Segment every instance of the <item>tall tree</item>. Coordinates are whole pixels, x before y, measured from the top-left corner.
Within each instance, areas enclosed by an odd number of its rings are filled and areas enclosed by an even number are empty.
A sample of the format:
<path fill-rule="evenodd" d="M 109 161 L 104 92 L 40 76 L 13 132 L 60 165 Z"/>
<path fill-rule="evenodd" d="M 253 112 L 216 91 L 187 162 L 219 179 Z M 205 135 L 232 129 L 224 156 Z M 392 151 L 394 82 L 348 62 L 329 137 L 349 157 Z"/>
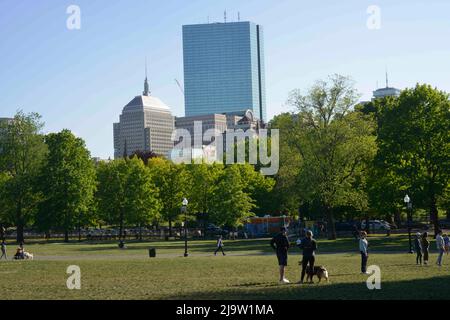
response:
<path fill-rule="evenodd" d="M 99 213 L 102 219 L 106 222 L 113 225 L 119 225 L 119 238 L 123 238 L 124 225 L 131 225 L 141 227 L 147 225 L 159 215 L 161 204 L 158 198 L 158 191 L 153 181 L 150 171 L 139 158 L 134 157 L 128 160 L 118 159 L 108 163 L 100 163 L 97 169 L 98 185 L 96 196 Z"/>
<path fill-rule="evenodd" d="M 69 232 L 73 230 L 78 224 L 82 216 L 88 213 L 93 202 L 93 196 L 96 184 L 95 170 L 93 162 L 83 140 L 74 136 L 69 130 L 65 129 L 58 133 L 52 133 L 46 136 L 45 140 L 49 150 L 47 161 L 42 171 L 41 182 L 41 188 L 45 198 L 40 208 L 40 222 L 44 223 L 45 227 L 64 231 L 64 241 L 68 242 L 69 238 Z"/>
<path fill-rule="evenodd" d="M 373 121 L 361 113 L 352 111 L 353 107 L 356 103 L 358 96 L 350 79 L 339 75 L 333 75 L 326 81 L 317 81 L 309 91 L 307 95 L 303 95 L 297 90 L 293 91 L 288 102 L 298 109 L 298 114 L 293 115 L 292 127 L 283 128 L 285 133 L 281 132 L 288 146 L 298 154 L 300 158 L 299 169 L 297 177 L 297 189 L 303 201 L 311 203 L 317 201 L 321 206 L 327 220 L 329 240 L 336 238 L 333 208 L 340 206 L 353 206 L 363 210 L 367 208 L 367 194 L 363 191 L 366 178 L 365 170 L 375 154 L 376 150 Z"/>
<path fill-rule="evenodd" d="M 437 202 L 440 196 L 444 194 L 450 180 L 450 105 L 449 94 L 425 84 L 417 84 L 415 88 L 403 90 L 399 98 L 394 100 L 390 100 L 382 110 L 380 117 L 378 141 L 380 150 L 377 157 L 383 159 L 386 164 L 400 177 L 405 188 L 404 192 L 409 194 L 415 207 L 421 207 L 428 208 L 431 222 L 432 220 L 435 230 L 439 229 Z"/>
<path fill-rule="evenodd" d="M 24 228 L 32 219 L 35 213 L 41 197 L 36 187 L 36 179 L 44 162 L 47 150 L 41 130 L 43 126 L 40 115 L 36 113 L 32 113 L 26 114 L 19 110 L 11 121 L 0 121 L 0 170 L 6 173 L 9 177 L 4 183 L 1 196 L 4 201 L 4 218 L 6 222 L 16 226 L 17 230 L 17 241 L 20 242 L 24 241 Z"/>
<path fill-rule="evenodd" d="M 184 164 L 180 164 L 178 165 L 162 158 L 153 158 L 148 161 L 148 166 L 151 172 L 154 181 L 159 191 L 159 198 L 162 204 L 161 214 L 161 218 L 169 223 L 169 236 L 172 236 L 172 224 L 179 216 L 181 212 L 181 202 L 184 197 L 188 198 L 189 196 L 191 185 L 191 181 L 189 173 Z"/>
<path fill-rule="evenodd" d="M 220 225 L 227 225 L 236 227 L 241 225 L 250 217 L 255 215 L 252 211 L 255 206 L 254 201 L 249 194 L 244 191 L 246 187 L 246 183 L 243 179 L 238 165 L 230 165 L 223 170 L 216 184 L 212 198 L 211 219 L 216 223 Z"/>

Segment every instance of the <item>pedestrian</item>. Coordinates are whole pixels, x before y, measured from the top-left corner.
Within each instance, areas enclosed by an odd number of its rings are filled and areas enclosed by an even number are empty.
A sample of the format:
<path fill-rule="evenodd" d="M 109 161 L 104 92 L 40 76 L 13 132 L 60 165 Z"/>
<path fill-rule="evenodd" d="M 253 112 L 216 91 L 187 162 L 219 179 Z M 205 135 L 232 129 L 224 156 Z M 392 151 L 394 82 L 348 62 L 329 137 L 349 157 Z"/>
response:
<path fill-rule="evenodd" d="M 302 267 L 301 276 L 299 283 L 302 284 L 304 280 L 304 278 L 308 264 L 312 273 L 314 270 L 315 256 L 315 252 L 317 249 L 317 243 L 315 239 L 313 239 L 313 232 L 307 229 L 306 234 L 306 238 L 302 239 L 299 245 L 300 248 L 303 249 L 303 257 L 301 263 Z M 311 284 L 312 282 L 312 277 L 311 279 Z"/>
<path fill-rule="evenodd" d="M 448 235 L 446 234 L 444 234 L 443 237 L 445 249 L 446 254 L 448 255 L 450 247 L 450 239 Z"/>
<path fill-rule="evenodd" d="M 416 253 L 416 264 L 419 265 L 419 264 L 422 265 L 422 248 L 421 239 L 421 235 L 418 231 L 416 234 L 416 237 L 414 241 Z"/>
<path fill-rule="evenodd" d="M 270 243 L 271 247 L 276 251 L 278 261 L 280 278 L 279 282 L 285 284 L 291 282 L 285 278 L 285 269 L 287 265 L 288 256 L 289 242 L 287 235 L 287 229 L 281 226 L 280 233 L 273 237 Z"/>
<path fill-rule="evenodd" d="M 215 256 L 220 249 L 224 257 L 226 254 L 224 253 L 223 246 L 222 236 L 220 235 L 217 241 L 217 247 L 214 253 Z"/>
<path fill-rule="evenodd" d="M 440 266 L 442 265 L 442 261 L 443 255 L 445 251 L 445 247 L 444 240 L 442 236 L 442 230 L 438 230 L 436 236 L 436 244 L 438 251 L 438 258 L 436 263 L 439 267 Z"/>
<path fill-rule="evenodd" d="M 424 265 L 426 265 L 428 264 L 429 256 L 429 246 L 430 244 L 428 238 L 428 232 L 424 232 L 422 236 L 422 245 L 423 257 L 423 261 Z"/>
<path fill-rule="evenodd" d="M 4 256 L 6 261 L 7 260 L 6 245 L 4 238 L 1 243 L 1 253 L 2 253 L 0 257 L 1 260 Z"/>
<path fill-rule="evenodd" d="M 368 274 L 367 271 L 368 251 L 368 242 L 366 238 L 367 236 L 367 232 L 365 231 L 361 231 L 360 235 L 359 244 L 359 248 L 361 255 L 361 273 L 364 274 Z"/>

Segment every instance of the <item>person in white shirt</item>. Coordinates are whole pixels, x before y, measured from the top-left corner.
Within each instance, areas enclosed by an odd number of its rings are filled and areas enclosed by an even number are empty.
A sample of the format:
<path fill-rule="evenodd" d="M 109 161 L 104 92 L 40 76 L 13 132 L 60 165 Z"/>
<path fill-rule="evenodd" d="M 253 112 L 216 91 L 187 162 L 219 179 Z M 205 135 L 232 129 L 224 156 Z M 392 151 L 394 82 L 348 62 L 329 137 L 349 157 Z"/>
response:
<path fill-rule="evenodd" d="M 217 241 L 217 247 L 214 253 L 215 256 L 220 249 L 224 257 L 226 255 L 223 249 L 223 243 L 222 236 L 219 236 L 218 240 Z"/>
<path fill-rule="evenodd" d="M 361 255 L 361 273 L 363 274 L 367 274 L 367 270 L 368 250 L 368 242 L 366 238 L 367 237 L 367 233 L 365 231 L 361 231 L 360 236 L 359 244 L 359 248 Z"/>
<path fill-rule="evenodd" d="M 444 252 L 445 254 L 445 249 L 444 240 L 442 236 L 442 230 L 438 230 L 437 232 L 436 239 L 436 244 L 438 251 L 438 258 L 436 264 L 439 266 L 443 265 L 442 264 L 442 260 Z"/>

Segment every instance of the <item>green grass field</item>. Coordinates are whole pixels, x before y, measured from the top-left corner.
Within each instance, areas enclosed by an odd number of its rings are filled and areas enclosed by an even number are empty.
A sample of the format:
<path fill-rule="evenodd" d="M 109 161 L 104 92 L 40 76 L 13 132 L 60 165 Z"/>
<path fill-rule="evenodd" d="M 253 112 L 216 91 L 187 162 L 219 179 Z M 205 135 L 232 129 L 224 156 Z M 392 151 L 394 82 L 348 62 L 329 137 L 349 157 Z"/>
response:
<path fill-rule="evenodd" d="M 444 265 L 440 268 L 434 264 L 437 255 L 432 242 L 429 266 L 415 266 L 415 255 L 407 254 L 408 240 L 404 237 L 370 238 L 372 252 L 369 257 L 369 265 L 376 264 L 381 268 L 381 290 L 368 290 L 365 282 L 368 276 L 359 274 L 360 259 L 357 251 L 357 242 L 351 238 L 334 241 L 319 241 L 319 251 L 316 258 L 317 264 L 326 266 L 330 274 L 330 281 L 326 283 L 278 285 L 278 268 L 276 259 L 268 245 L 268 239 L 229 241 L 224 242 L 227 256 L 213 255 L 215 241 L 189 241 L 189 257 L 183 258 L 184 242 L 162 242 L 128 243 L 125 250 L 118 249 L 115 242 L 99 244 L 57 243 L 26 245 L 25 250 L 34 253 L 34 261 L 0 261 L 0 290 L 4 299 L 450 299 L 450 256 L 444 256 Z M 66 270 L 69 265 L 78 265 L 81 269 L 81 290 L 69 290 L 66 286 L 67 275 Z M 298 282 L 300 270 L 297 263 L 301 256 L 297 248 L 292 248 L 286 277 L 293 282 Z M 157 258 L 148 258 L 148 247 L 157 248 Z M 15 245 L 10 244 L 7 249 L 10 256 L 14 253 Z"/>

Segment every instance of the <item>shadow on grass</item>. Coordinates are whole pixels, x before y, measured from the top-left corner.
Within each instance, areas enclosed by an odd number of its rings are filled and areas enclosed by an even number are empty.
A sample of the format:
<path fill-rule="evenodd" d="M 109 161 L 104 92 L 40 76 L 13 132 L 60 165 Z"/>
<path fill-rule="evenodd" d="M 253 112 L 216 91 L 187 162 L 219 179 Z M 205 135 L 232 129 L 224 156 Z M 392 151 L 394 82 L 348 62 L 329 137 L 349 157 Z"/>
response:
<path fill-rule="evenodd" d="M 387 299 L 406 300 L 441 299 L 450 300 L 450 275 L 439 277 L 402 281 L 396 281 L 382 282 L 380 290 L 369 290 L 366 285 L 365 278 L 362 277 L 361 282 L 355 283 L 344 283 L 336 284 L 332 282 L 324 282 L 320 283 L 297 285 L 299 284 L 279 285 L 275 283 L 251 283 L 228 287 L 213 294 L 210 292 L 194 292 L 186 294 L 167 297 L 165 298 L 170 300 L 187 299 L 199 300 L 208 299 L 226 300 L 251 299 L 264 300 L 268 299 L 273 300 L 383 300 Z"/>

